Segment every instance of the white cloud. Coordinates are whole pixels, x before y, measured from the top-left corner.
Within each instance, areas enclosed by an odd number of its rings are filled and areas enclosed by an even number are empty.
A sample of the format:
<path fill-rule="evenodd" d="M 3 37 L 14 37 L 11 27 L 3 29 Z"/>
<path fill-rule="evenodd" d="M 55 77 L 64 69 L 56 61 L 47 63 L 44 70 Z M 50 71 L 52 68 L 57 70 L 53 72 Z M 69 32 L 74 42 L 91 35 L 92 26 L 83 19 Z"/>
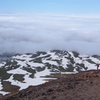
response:
<path fill-rule="evenodd" d="M 95 14 L 87 15 L 81 15 L 63 14 L 24 14 L 6 15 L 2 15 L 1 13 L 0 18 L 0 49 L 1 53 L 4 52 L 22 52 L 20 53 L 29 52 L 33 52 L 42 50 L 59 49 L 71 50 L 75 50 L 82 53 L 95 54 L 99 53 L 100 55 L 100 47 L 99 49 L 100 41 L 100 15 L 93 15 Z"/>

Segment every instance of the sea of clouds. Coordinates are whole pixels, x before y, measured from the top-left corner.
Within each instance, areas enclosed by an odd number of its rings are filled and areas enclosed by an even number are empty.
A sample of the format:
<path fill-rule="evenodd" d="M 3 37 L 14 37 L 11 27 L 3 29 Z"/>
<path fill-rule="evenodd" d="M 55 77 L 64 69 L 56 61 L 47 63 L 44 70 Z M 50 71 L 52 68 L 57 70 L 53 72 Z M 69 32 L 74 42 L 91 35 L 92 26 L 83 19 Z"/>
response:
<path fill-rule="evenodd" d="M 24 14 L 0 14 L 0 54 L 5 53 L 12 53 L 10 52 L 17 53 L 35 52 L 38 51 L 47 51 L 53 49 L 57 49 L 71 51 L 76 51 L 80 53 L 91 54 L 100 54 L 100 15 L 98 14 L 81 14 L 83 15 L 75 14 L 56 14 L 50 13 L 52 14 L 42 13 L 34 13 L 28 14 L 30 13 L 26 13 Z"/>

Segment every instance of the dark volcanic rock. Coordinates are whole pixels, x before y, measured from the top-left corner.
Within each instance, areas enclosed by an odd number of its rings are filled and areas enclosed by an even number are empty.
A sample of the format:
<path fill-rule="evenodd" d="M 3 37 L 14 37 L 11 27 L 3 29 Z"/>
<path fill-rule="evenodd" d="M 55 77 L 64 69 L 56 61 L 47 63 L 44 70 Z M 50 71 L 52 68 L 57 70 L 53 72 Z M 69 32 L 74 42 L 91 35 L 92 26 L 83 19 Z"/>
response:
<path fill-rule="evenodd" d="M 24 90 L 17 92 L 13 94 L 10 94 L 0 98 L 0 100 L 100 100 L 100 70 L 92 70 L 90 71 L 86 71 L 75 74 L 69 75 L 55 75 L 55 77 L 59 78 L 56 80 L 52 80 L 44 84 L 37 86 L 31 87 L 33 86 L 31 86 Z"/>

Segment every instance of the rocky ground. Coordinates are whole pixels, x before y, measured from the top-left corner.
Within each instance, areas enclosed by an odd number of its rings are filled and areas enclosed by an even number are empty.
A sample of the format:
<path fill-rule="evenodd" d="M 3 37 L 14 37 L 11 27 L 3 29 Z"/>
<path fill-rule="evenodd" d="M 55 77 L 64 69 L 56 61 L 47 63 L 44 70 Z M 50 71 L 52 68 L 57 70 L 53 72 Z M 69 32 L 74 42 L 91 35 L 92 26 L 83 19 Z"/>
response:
<path fill-rule="evenodd" d="M 31 86 L 24 90 L 11 94 L 1 97 L 0 100 L 100 100 L 100 70 L 89 70 L 91 71 L 86 71 L 75 74 L 67 75 L 55 75 L 55 77 L 59 78 L 56 80 L 52 80 L 44 84 L 37 86 Z"/>

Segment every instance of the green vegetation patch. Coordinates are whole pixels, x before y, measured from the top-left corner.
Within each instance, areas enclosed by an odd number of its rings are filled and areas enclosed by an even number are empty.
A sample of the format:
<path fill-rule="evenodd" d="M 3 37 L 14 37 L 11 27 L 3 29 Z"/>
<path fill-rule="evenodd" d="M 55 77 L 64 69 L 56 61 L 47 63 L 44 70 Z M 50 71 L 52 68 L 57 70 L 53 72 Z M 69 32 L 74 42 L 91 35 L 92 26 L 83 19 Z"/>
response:
<path fill-rule="evenodd" d="M 89 67 L 85 67 L 85 66 L 83 63 L 79 64 L 77 63 L 75 67 L 78 72 L 82 71 L 82 69 L 87 70 L 88 68 Z"/>
<path fill-rule="evenodd" d="M 65 69 L 61 66 L 59 66 L 59 69 L 61 72 L 65 72 L 67 70 Z"/>
<path fill-rule="evenodd" d="M 38 67 L 35 69 L 39 72 L 43 71 L 44 69 L 45 71 L 45 67 L 40 68 L 42 67 Z"/>
<path fill-rule="evenodd" d="M 1 81 L 5 80 L 10 78 L 11 74 L 8 74 L 3 66 L 1 69 L 0 67 L 0 75 Z"/>
<path fill-rule="evenodd" d="M 45 66 L 49 69 L 51 69 L 51 64 L 47 63 L 45 63 Z"/>
<path fill-rule="evenodd" d="M 77 62 L 76 67 L 79 69 L 77 66 L 79 66 L 81 70 L 82 68 L 86 70 L 87 70 L 87 66 L 86 68 L 85 65 L 83 63 L 79 64 Z"/>
<path fill-rule="evenodd" d="M 18 62 L 9 60 L 7 60 L 5 66 L 2 67 L 4 67 L 4 70 L 6 65 L 7 66 L 8 66 L 6 69 L 6 71 L 12 70 L 14 68 L 15 69 L 19 67 L 21 65 L 17 65 Z"/>
<path fill-rule="evenodd" d="M 65 57 L 69 60 L 70 60 L 70 61 L 73 65 L 75 62 L 73 58 L 67 57 Z"/>
<path fill-rule="evenodd" d="M 32 74 L 28 77 L 34 78 L 34 73 L 35 75 L 36 71 L 28 67 L 23 67 L 23 70 L 25 70 L 30 73 Z"/>
<path fill-rule="evenodd" d="M 77 57 L 79 56 L 79 53 L 75 51 L 72 51 L 72 52 L 76 58 Z"/>
<path fill-rule="evenodd" d="M 24 81 L 24 77 L 23 79 L 24 75 L 20 74 L 14 74 L 13 76 L 13 80 L 17 80 L 23 82 Z"/>
<path fill-rule="evenodd" d="M 42 59 L 41 58 L 37 58 L 33 60 L 35 63 L 42 63 Z"/>
<path fill-rule="evenodd" d="M 80 72 L 82 69 L 80 66 L 76 66 L 76 71 Z"/>
<path fill-rule="evenodd" d="M 68 64 L 66 70 L 68 72 L 73 72 L 74 70 L 74 66 L 73 68 L 72 64 Z"/>

